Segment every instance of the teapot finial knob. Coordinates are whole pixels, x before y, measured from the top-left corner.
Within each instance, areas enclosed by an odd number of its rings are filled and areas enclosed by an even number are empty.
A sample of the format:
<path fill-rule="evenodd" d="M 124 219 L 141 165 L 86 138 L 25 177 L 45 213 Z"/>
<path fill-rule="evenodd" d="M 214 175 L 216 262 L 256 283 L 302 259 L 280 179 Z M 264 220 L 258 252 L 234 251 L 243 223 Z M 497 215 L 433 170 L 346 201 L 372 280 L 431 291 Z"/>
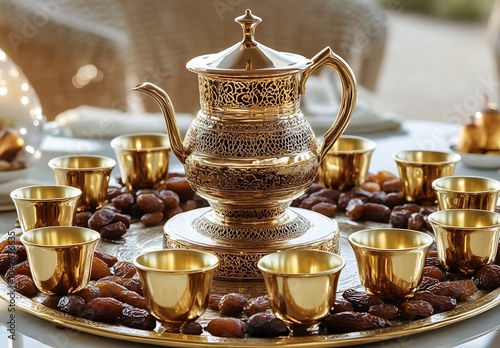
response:
<path fill-rule="evenodd" d="M 241 25 L 243 29 L 243 39 L 242 44 L 246 47 L 255 47 L 257 44 L 254 38 L 255 27 L 263 20 L 256 16 L 252 15 L 251 10 L 247 9 L 244 13 L 246 14 L 236 18 L 235 21 Z"/>

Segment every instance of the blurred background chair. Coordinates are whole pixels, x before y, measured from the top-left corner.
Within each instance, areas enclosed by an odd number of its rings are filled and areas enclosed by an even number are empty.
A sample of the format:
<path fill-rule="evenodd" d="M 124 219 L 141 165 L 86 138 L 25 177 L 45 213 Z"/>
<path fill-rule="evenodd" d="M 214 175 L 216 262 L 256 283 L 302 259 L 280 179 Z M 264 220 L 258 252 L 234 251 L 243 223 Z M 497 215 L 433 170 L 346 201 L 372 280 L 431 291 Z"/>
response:
<path fill-rule="evenodd" d="M 138 82 L 149 81 L 159 85 L 169 93 L 177 112 L 194 113 L 199 109 L 197 80 L 194 74 L 185 69 L 186 62 L 196 56 L 220 51 L 241 40 L 241 28 L 233 20 L 249 8 L 264 21 L 256 29 L 256 41 L 277 50 L 297 53 L 309 58 L 328 45 L 349 63 L 357 77 L 358 83 L 369 90 L 375 90 L 383 58 L 387 32 L 387 13 L 377 2 L 370 0 L 317 0 L 313 1 L 293 0 L 211 1 L 179 0 L 75 0 L 71 1 L 3 0 L 0 4 L 0 46 L 25 73 L 39 96 L 45 114 L 49 120 L 65 110 L 84 105 L 123 110 L 143 110 L 149 112 L 158 112 L 157 106 L 152 100 L 128 91 Z"/>

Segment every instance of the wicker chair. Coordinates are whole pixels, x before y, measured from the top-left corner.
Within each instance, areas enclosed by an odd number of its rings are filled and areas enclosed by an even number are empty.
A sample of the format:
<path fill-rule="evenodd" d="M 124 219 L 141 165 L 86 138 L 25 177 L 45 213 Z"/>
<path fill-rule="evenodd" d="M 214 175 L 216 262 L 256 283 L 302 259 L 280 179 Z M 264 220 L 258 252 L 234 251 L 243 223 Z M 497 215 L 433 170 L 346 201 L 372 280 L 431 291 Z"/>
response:
<path fill-rule="evenodd" d="M 38 94 L 48 120 L 65 110 L 82 104 L 123 110 L 140 107 L 147 111 L 158 111 L 156 104 L 147 98 L 129 92 L 130 87 L 141 81 L 150 81 L 163 87 L 170 95 L 177 111 L 190 113 L 198 110 L 198 89 L 196 76 L 184 68 L 187 61 L 198 55 L 217 52 L 241 40 L 241 31 L 234 18 L 244 13 L 245 8 L 251 8 L 253 13 L 263 19 L 256 32 L 256 40 L 277 50 L 292 52 L 310 57 L 328 45 L 349 63 L 355 72 L 359 84 L 371 90 L 375 89 L 384 51 L 387 29 L 386 12 L 373 0 L 273 0 L 232 1 L 166 0 L 84 0 L 64 2 L 40 2 L 36 0 L 3 0 L 0 4 L 0 46 L 20 67 L 30 80 Z M 76 89 L 74 78 L 79 68 L 86 64 L 94 64 L 101 72 L 100 77 Z"/>

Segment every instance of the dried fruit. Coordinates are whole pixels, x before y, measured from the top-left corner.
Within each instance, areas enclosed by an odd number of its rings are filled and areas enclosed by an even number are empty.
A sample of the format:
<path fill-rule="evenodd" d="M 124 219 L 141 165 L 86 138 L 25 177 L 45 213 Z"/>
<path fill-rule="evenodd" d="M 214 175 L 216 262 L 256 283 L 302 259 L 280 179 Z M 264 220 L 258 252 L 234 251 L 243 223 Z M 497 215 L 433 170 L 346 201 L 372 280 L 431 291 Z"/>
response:
<path fill-rule="evenodd" d="M 356 311 L 367 312 L 371 306 L 385 303 L 380 297 L 363 292 L 350 288 L 343 292 L 342 297 L 352 303 Z"/>
<path fill-rule="evenodd" d="M 290 331 L 286 324 L 282 320 L 278 318 L 273 314 L 267 313 L 256 313 L 249 318 L 247 322 L 246 331 L 251 337 L 268 337 L 289 336 Z"/>
<path fill-rule="evenodd" d="M 154 330 L 156 326 L 156 319 L 146 310 L 127 305 L 123 307 L 123 308 L 119 316 L 120 323 L 128 327 L 145 330 Z"/>
<path fill-rule="evenodd" d="M 244 307 L 248 299 L 244 295 L 237 293 L 229 293 L 221 297 L 218 308 L 221 314 L 225 316 L 233 316 L 235 317 L 241 315 Z"/>
<path fill-rule="evenodd" d="M 440 312 L 450 310 L 455 308 L 457 301 L 453 298 L 449 296 L 439 295 L 429 291 L 418 291 L 414 293 L 413 299 L 417 300 L 421 300 L 429 302 L 432 306 L 435 312 Z"/>
<path fill-rule="evenodd" d="M 455 298 L 459 301 L 465 300 L 476 292 L 477 288 L 475 284 L 472 280 L 468 279 L 464 279 L 462 280 L 458 280 L 442 282 L 436 284 L 431 286 L 427 289 L 435 294 L 449 296 Z"/>
<path fill-rule="evenodd" d="M 81 316 L 84 311 L 86 305 L 85 300 L 81 297 L 77 295 L 69 295 L 61 297 L 58 303 L 57 308 L 61 311 L 68 314 L 76 316 Z"/>
<path fill-rule="evenodd" d="M 492 290 L 500 286 L 500 265 L 490 264 L 491 265 L 486 265 L 481 268 L 475 275 L 472 279 L 478 289 L 483 290 Z"/>
<path fill-rule="evenodd" d="M 408 319 L 413 320 L 429 316 L 433 314 L 434 312 L 433 306 L 429 302 L 421 300 L 409 300 L 400 304 L 400 313 L 402 317 Z"/>
<path fill-rule="evenodd" d="M 241 319 L 230 317 L 225 317 L 221 318 L 216 318 L 211 320 L 206 327 L 206 331 L 213 335 L 218 337 L 241 338 L 245 338 L 245 323 Z"/>
<path fill-rule="evenodd" d="M 376 316 L 368 313 L 363 313 L 348 311 L 329 315 L 323 320 L 323 324 L 329 334 L 334 334 L 368 330 L 386 327 L 387 323 L 385 319 Z"/>

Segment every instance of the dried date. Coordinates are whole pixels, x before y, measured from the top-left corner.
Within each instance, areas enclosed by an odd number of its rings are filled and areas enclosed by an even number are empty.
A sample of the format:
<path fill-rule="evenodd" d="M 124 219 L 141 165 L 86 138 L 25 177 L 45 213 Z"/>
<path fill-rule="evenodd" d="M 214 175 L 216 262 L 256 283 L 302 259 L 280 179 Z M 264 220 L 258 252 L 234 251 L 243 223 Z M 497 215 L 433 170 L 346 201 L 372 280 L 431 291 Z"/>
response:
<path fill-rule="evenodd" d="M 436 294 L 441 295 L 449 296 L 461 301 L 466 299 L 476 292 L 477 288 L 475 284 L 472 280 L 468 279 L 464 279 L 462 280 L 458 280 L 441 282 L 431 286 L 426 290 L 428 290 Z"/>
<path fill-rule="evenodd" d="M 208 323 L 206 327 L 206 331 L 213 335 L 218 337 L 239 338 L 245 338 L 245 323 L 241 319 L 230 317 L 214 318 Z"/>
<path fill-rule="evenodd" d="M 330 312 L 330 314 L 342 312 L 347 311 L 354 311 L 354 307 L 352 303 L 350 301 L 343 299 L 335 299 L 334 302 L 333 308 Z"/>
<path fill-rule="evenodd" d="M 186 323 L 182 328 L 181 331 L 183 334 L 192 335 L 201 335 L 203 332 L 203 328 L 201 324 L 196 321 Z"/>
<path fill-rule="evenodd" d="M 67 313 L 71 315 L 77 316 L 81 316 L 84 311 L 86 305 L 85 301 L 81 296 L 75 295 L 68 295 L 62 297 L 59 301 L 57 307 L 61 312 Z"/>
<path fill-rule="evenodd" d="M 385 223 L 389 222 L 390 215 L 392 210 L 386 206 L 382 204 L 368 202 L 368 203 L 364 204 L 364 208 L 362 216 L 362 219 L 372 221 Z"/>
<path fill-rule="evenodd" d="M 146 226 L 152 226 L 160 224 L 163 220 L 164 216 L 162 212 L 157 212 L 153 213 L 147 213 L 141 216 L 140 221 Z"/>
<path fill-rule="evenodd" d="M 387 321 L 384 319 L 368 313 L 364 313 L 349 311 L 337 313 L 327 316 L 323 321 L 323 325 L 329 334 L 335 334 L 369 330 L 373 329 L 382 328 L 387 325 Z"/>
<path fill-rule="evenodd" d="M 492 290 L 500 286 L 500 265 L 490 264 L 491 265 L 486 265 L 481 268 L 475 275 L 472 279 L 478 289 L 483 290 Z"/>
<path fill-rule="evenodd" d="M 270 338 L 268 337 L 289 336 L 290 331 L 286 324 L 282 320 L 278 318 L 273 314 L 267 313 L 256 313 L 249 318 L 247 322 L 246 331 L 250 337 L 263 337 Z"/>
<path fill-rule="evenodd" d="M 249 317 L 257 313 L 265 312 L 266 310 L 270 308 L 270 304 L 269 299 L 267 295 L 262 295 L 264 296 L 260 296 L 253 298 L 248 299 L 245 304 L 243 308 L 243 313 Z"/>
<path fill-rule="evenodd" d="M 434 312 L 433 306 L 429 302 L 421 300 L 409 300 L 400 304 L 400 314 L 403 318 L 413 320 L 415 319 L 427 317 L 433 314 Z"/>
<path fill-rule="evenodd" d="M 114 275 L 124 278 L 131 278 L 135 276 L 137 272 L 137 271 L 133 263 L 128 261 L 117 261 L 119 262 L 115 263 L 113 267 Z"/>
<path fill-rule="evenodd" d="M 392 319 L 396 318 L 399 314 L 399 308 L 392 304 L 382 303 L 384 304 L 374 305 L 369 307 L 368 313 L 380 317 L 384 319 Z"/>
<path fill-rule="evenodd" d="M 334 203 L 322 202 L 321 203 L 315 204 L 311 209 L 311 210 L 331 218 L 335 217 L 335 216 L 337 212 L 337 207 Z"/>
<path fill-rule="evenodd" d="M 96 250 L 95 252 L 94 250 L 94 257 L 96 257 L 101 260 L 105 262 L 108 267 L 110 267 L 114 265 L 118 260 L 117 257 L 106 253 L 101 252 Z"/>
<path fill-rule="evenodd" d="M 106 262 L 99 258 L 94 256 L 92 260 L 91 276 L 91 280 L 97 280 L 109 275 L 111 275 L 111 271 Z"/>
<path fill-rule="evenodd" d="M 435 313 L 450 310 L 455 308 L 457 301 L 453 298 L 449 296 L 438 295 L 430 291 L 418 291 L 414 293 L 413 300 L 422 300 L 427 302 L 431 304 L 433 308 Z"/>
<path fill-rule="evenodd" d="M 120 315 L 124 307 L 124 304 L 116 299 L 111 297 L 99 297 L 93 299 L 86 303 L 85 308 L 83 312 L 83 317 L 92 320 L 103 322 L 112 322 L 116 320 Z"/>
<path fill-rule="evenodd" d="M 99 230 L 99 232 L 102 238 L 106 240 L 116 240 L 118 239 L 126 233 L 127 229 L 126 225 L 123 222 L 119 221 L 118 222 L 114 222 L 107 225 L 103 227 Z"/>
<path fill-rule="evenodd" d="M 243 295 L 238 293 L 228 293 L 222 297 L 219 303 L 218 308 L 221 314 L 225 316 L 231 316 L 236 317 L 242 314 L 245 305 L 248 299 Z"/>
<path fill-rule="evenodd" d="M 119 316 L 120 323 L 128 327 L 144 330 L 154 330 L 156 326 L 156 320 L 147 310 L 126 305 L 123 308 Z"/>
<path fill-rule="evenodd" d="M 19 274 L 14 276 L 14 280 L 13 281 L 15 290 L 21 294 L 25 296 L 30 297 L 35 296 L 38 292 L 38 290 L 32 279 L 28 276 Z"/>
<path fill-rule="evenodd" d="M 425 266 L 423 270 L 423 276 L 425 276 L 437 279 L 438 280 L 443 280 L 444 278 L 444 273 L 442 269 L 436 266 Z"/>
<path fill-rule="evenodd" d="M 89 219 L 88 222 L 88 227 L 96 231 L 100 231 L 102 228 L 111 223 L 112 223 L 115 216 L 116 212 L 110 209 L 105 209 L 101 208 L 101 209 L 95 211 Z"/>
<path fill-rule="evenodd" d="M 139 207 L 143 212 L 147 213 L 151 213 L 160 212 L 164 210 L 163 200 L 159 198 L 156 194 L 150 193 L 142 193 L 144 194 L 139 194 L 136 199 L 136 202 Z"/>
<path fill-rule="evenodd" d="M 342 297 L 352 303 L 356 311 L 363 312 L 367 312 L 371 306 L 375 305 L 384 304 L 383 300 L 379 297 L 375 295 L 373 295 L 350 288 L 342 293 Z"/>

